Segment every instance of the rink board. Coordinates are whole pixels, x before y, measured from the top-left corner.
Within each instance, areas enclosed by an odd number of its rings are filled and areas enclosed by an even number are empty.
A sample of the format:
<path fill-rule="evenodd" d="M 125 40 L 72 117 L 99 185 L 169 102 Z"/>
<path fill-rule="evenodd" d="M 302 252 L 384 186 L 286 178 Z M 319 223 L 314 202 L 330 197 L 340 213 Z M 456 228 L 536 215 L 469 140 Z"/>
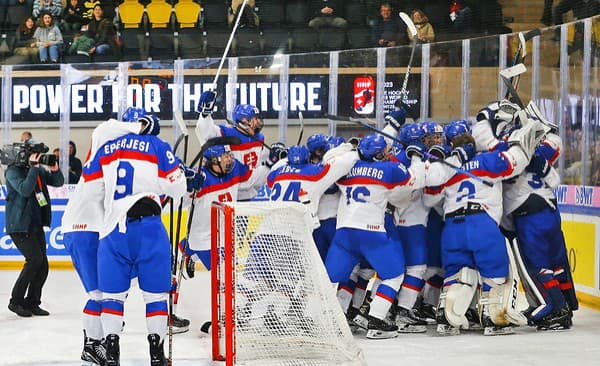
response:
<path fill-rule="evenodd" d="M 562 226 L 565 236 L 571 269 L 580 301 L 585 305 L 600 310 L 600 187 L 560 186 L 556 191 L 562 218 Z M 69 270 L 73 269 L 68 253 L 65 249 L 60 225 L 63 213 L 71 193 L 75 189 L 73 184 L 54 189 L 50 186 L 52 209 L 52 227 L 46 231 L 47 251 L 51 268 L 57 270 L 64 269 Z M 22 267 L 23 259 L 7 234 L 4 227 L 6 186 L 0 186 L 0 224 L 3 230 L 0 236 L 0 269 L 7 269 L 16 270 Z M 182 214 L 180 239 L 186 236 L 187 217 L 187 211 Z M 162 217 L 165 226 L 168 232 L 170 215 L 167 207 Z"/>

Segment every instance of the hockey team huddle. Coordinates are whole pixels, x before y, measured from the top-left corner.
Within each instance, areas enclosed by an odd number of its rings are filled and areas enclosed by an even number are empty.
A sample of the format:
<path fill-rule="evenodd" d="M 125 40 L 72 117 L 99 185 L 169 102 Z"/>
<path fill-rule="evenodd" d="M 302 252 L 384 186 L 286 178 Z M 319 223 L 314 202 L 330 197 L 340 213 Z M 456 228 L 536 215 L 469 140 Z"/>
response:
<path fill-rule="evenodd" d="M 460 330 L 482 329 L 485 335 L 513 333 L 513 327 L 529 324 L 540 330 L 569 329 L 572 324 L 572 312 L 578 308 L 561 227 L 560 215 L 552 189 L 560 182 L 553 166 L 562 148 L 556 125 L 548 121 L 532 102 L 524 109 L 506 99 L 489 104 L 478 113 L 475 124 L 460 119 L 443 126 L 434 122 L 406 123 L 406 112 L 400 106 L 385 116 L 386 126 L 378 133 L 350 139 L 319 134 L 309 136 L 305 146 L 266 145 L 261 130 L 263 126 L 257 107 L 243 103 L 235 107 L 229 124 L 217 125 L 212 117 L 217 93 L 208 90 L 200 96 L 195 134 L 204 147 L 199 169 L 190 169 L 173 151 L 171 146 L 157 137 L 160 130 L 158 118 L 130 107 L 120 121 L 112 119 L 96 127 L 81 179 L 63 217 L 64 241 L 89 297 L 83 311 L 84 343 L 82 359 L 99 365 L 119 365 L 119 340 L 123 325 L 123 311 L 132 278 L 137 277 L 145 302 L 151 365 L 166 365 L 163 347 L 168 328 L 168 295 L 172 288 L 170 240 L 160 216 L 167 198 L 194 206 L 187 242 L 180 244 L 186 262 L 184 273 L 192 278 L 195 262 L 201 261 L 210 271 L 211 203 L 252 200 L 265 185 L 270 200 L 304 202 L 313 218 L 313 238 L 331 281 L 338 284 L 338 298 L 353 332 L 365 329 L 367 339 L 390 338 L 402 333 L 425 332 L 427 324 L 437 324 L 437 332 L 444 335 L 458 334 Z M 519 275 L 530 307 L 523 312 L 516 307 Z M 232 137 L 236 144 L 218 145 L 219 137 Z"/>

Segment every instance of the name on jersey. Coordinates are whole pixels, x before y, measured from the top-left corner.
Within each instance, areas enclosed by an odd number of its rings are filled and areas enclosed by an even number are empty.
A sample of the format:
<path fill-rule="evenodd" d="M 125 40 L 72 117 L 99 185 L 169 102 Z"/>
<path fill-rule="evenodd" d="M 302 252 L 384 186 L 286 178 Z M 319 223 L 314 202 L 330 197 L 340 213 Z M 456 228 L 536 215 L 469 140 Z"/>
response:
<path fill-rule="evenodd" d="M 350 178 L 358 176 L 369 177 L 378 179 L 382 179 L 384 174 L 383 170 L 371 167 L 353 167 L 349 173 L 349 174 L 345 177 Z"/>
<path fill-rule="evenodd" d="M 463 164 L 462 168 L 469 171 L 479 169 L 479 161 L 477 160 L 472 160 Z"/>
<path fill-rule="evenodd" d="M 133 138 L 123 138 L 111 143 L 104 146 L 104 154 L 109 155 L 115 151 L 119 149 L 137 150 L 143 152 L 148 152 L 150 145 L 150 143 L 146 141 L 141 141 L 137 139 Z"/>
<path fill-rule="evenodd" d="M 280 173 L 300 173 L 301 171 L 300 169 L 296 168 L 287 165 L 282 167 Z"/>

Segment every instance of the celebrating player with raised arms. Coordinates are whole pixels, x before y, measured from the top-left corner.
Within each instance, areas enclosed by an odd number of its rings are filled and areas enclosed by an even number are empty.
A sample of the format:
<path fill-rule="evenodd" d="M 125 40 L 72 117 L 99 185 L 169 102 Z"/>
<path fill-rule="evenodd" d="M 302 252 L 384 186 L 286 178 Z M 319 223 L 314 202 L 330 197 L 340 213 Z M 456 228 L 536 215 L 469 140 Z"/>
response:
<path fill-rule="evenodd" d="M 241 144 L 230 146 L 234 157 L 249 168 L 251 172 L 259 167 L 268 160 L 268 156 L 269 152 L 264 147 L 264 136 L 260 133 L 263 127 L 258 108 L 249 104 L 240 104 L 235 107 L 232 113 L 232 117 L 234 126 L 220 125 L 215 125 L 212 115 L 216 98 L 216 92 L 212 91 L 204 91 L 200 98 L 198 108 L 199 116 L 195 131 L 202 146 L 208 139 L 219 136 L 235 136 L 240 138 Z M 239 192 L 239 200 L 248 200 L 256 196 L 257 192 L 256 188 L 251 186 L 247 186 Z"/>
<path fill-rule="evenodd" d="M 106 339 L 106 365 L 118 365 L 120 356 L 119 340 L 122 329 L 124 304 L 129 290 L 132 270 L 137 272 L 138 282 L 146 304 L 146 316 L 151 365 L 165 365 L 163 343 L 167 328 L 167 299 L 171 284 L 171 267 L 169 239 L 160 217 L 161 209 L 161 194 L 178 200 L 186 192 L 186 179 L 169 145 L 154 135 L 139 135 L 130 133 L 107 142 L 99 148 L 92 160 L 84 166 L 84 174 L 89 182 L 100 181 L 98 194 L 103 194 L 104 220 L 99 229 L 98 266 L 98 287 L 102 294 L 101 318 L 103 333 Z M 150 132 L 158 128 L 158 120 L 152 116 L 145 116 Z"/>
<path fill-rule="evenodd" d="M 98 235 L 104 216 L 103 196 L 97 193 L 102 189 L 102 181 L 89 176 L 89 166 L 100 146 L 113 139 L 131 133 L 148 134 L 157 133 L 158 124 L 152 131 L 148 123 L 143 124 L 138 118 L 146 114 L 129 107 L 122 116 L 123 123 L 112 118 L 93 129 L 91 146 L 84 166 L 86 167 L 68 203 L 62 218 L 61 229 L 65 246 L 71 256 L 73 264 L 88 295 L 88 299 L 83 309 L 84 346 L 81 357 L 83 361 L 103 365 L 105 361 L 105 349 L 102 343 L 103 333 L 100 319 L 102 294 L 98 288 L 97 255 L 99 241 Z"/>
<path fill-rule="evenodd" d="M 535 148 L 545 131 L 542 125 L 535 121 L 528 119 L 522 111 L 519 118 L 524 121 L 524 127 L 513 132 L 509 138 L 510 148 L 505 152 L 492 152 L 476 154 L 474 141 L 466 126 L 459 121 L 446 126 L 446 136 L 453 146 L 452 154 L 460 158 L 464 172 L 459 171 L 445 183 L 434 189 L 430 189 L 429 193 L 439 193 L 444 195 L 444 206 L 445 224 L 442 234 L 442 255 L 445 272 L 444 289 L 440 299 L 437 317 L 438 331 L 443 334 L 456 334 L 460 328 L 469 329 L 469 323 L 465 314 L 478 287 L 480 275 L 483 283 L 480 304 L 481 323 L 485 328 L 484 334 L 500 334 L 510 332 L 508 328 L 503 331 L 500 327 L 522 324 L 523 318 L 515 308 L 515 304 L 502 300 L 511 298 L 511 291 L 516 291 L 513 281 L 506 281 L 509 276 L 509 260 L 504 238 L 498 227 L 502 214 L 502 180 L 520 174 L 528 164 Z"/>

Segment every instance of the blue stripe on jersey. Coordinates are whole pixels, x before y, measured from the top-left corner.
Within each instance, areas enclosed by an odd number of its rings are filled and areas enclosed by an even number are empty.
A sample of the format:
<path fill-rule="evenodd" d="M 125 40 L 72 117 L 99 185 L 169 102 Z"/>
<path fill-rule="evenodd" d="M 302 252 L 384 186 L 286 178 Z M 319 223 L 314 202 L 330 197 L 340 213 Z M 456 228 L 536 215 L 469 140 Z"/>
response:
<path fill-rule="evenodd" d="M 200 197 L 209 193 L 222 190 L 225 190 L 237 184 L 247 181 L 250 177 L 252 173 L 248 167 L 236 160 L 235 161 L 233 171 L 222 177 L 218 177 L 214 175 L 204 166 L 201 168 L 206 177 L 202 187 L 195 197 Z"/>
<path fill-rule="evenodd" d="M 546 142 L 544 142 L 537 147 L 536 148 L 535 153 L 540 155 L 542 156 L 551 164 L 557 159 L 560 153 L 559 149 L 554 149 L 551 145 Z"/>
<path fill-rule="evenodd" d="M 331 166 L 327 165 L 305 164 L 305 165 L 294 167 L 287 165 L 279 168 L 269 174 L 267 178 L 267 185 L 271 188 L 276 181 L 288 180 L 299 181 L 310 181 L 314 182 L 317 181 L 327 174 Z"/>
<path fill-rule="evenodd" d="M 411 177 L 409 172 L 404 165 L 393 162 L 376 162 L 358 161 L 346 176 L 340 179 L 337 183 L 344 185 L 363 184 L 382 185 L 391 189 L 398 185 L 403 185 L 409 182 Z"/>
<path fill-rule="evenodd" d="M 232 151 L 241 151 L 246 150 L 250 148 L 258 146 L 262 146 L 261 141 L 265 142 L 264 141 L 264 135 L 259 133 L 251 137 L 244 134 L 234 127 L 232 127 L 225 125 L 219 125 L 221 136 L 235 136 L 240 138 L 241 144 L 233 145 L 230 146 Z"/>

